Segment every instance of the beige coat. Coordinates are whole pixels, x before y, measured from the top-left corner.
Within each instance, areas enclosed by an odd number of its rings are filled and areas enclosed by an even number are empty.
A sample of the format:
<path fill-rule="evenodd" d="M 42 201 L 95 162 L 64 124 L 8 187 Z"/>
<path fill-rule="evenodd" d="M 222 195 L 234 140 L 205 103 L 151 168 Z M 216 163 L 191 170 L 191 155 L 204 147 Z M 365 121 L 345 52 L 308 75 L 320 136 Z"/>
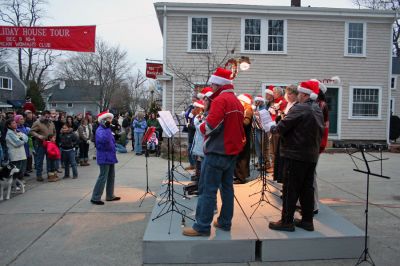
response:
<path fill-rule="evenodd" d="M 52 121 L 45 121 L 41 119 L 34 122 L 30 131 L 29 134 L 34 137 L 43 140 L 47 140 L 48 136 L 51 134 L 56 135 L 56 132 L 54 124 Z"/>

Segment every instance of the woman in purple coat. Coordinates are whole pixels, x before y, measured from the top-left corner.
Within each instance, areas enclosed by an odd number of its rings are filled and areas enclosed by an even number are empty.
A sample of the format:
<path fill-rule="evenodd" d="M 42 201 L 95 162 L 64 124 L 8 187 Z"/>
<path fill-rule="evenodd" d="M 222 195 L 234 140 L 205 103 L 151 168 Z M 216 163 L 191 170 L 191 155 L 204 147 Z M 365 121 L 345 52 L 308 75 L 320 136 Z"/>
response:
<path fill-rule="evenodd" d="M 110 128 L 112 119 L 113 119 L 113 114 L 108 112 L 109 111 L 104 111 L 97 116 L 99 125 L 96 131 L 96 142 L 97 162 L 100 168 L 100 173 L 94 188 L 91 200 L 91 203 L 98 205 L 104 205 L 104 202 L 100 200 L 104 190 L 104 186 L 106 185 L 106 201 L 115 201 L 120 200 L 120 197 L 116 197 L 114 194 L 115 164 L 118 162 L 116 157 L 115 140 L 113 136 Z"/>

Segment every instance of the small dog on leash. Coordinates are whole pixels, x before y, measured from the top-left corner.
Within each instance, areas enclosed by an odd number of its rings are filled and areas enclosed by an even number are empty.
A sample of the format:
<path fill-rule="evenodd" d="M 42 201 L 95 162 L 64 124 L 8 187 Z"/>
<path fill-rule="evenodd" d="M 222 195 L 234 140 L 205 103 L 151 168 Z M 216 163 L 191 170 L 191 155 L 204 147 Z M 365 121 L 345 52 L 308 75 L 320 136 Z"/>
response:
<path fill-rule="evenodd" d="M 10 199 L 11 189 L 13 185 L 19 185 L 21 189 L 21 193 L 25 193 L 25 186 L 22 181 L 17 178 L 14 178 L 14 174 L 19 173 L 20 170 L 14 165 L 12 164 L 7 164 L 7 165 L 0 168 L 0 200 L 1 202 L 4 198 L 4 190 L 7 186 L 7 193 L 5 198 L 6 200 Z"/>

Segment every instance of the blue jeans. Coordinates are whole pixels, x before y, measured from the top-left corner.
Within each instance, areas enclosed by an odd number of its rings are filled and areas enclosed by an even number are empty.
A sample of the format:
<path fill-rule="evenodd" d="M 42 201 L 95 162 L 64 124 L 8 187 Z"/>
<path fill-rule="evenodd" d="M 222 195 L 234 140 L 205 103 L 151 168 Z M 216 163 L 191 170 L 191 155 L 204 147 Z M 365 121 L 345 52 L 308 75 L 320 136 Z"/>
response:
<path fill-rule="evenodd" d="M 126 147 L 120 144 L 116 143 L 115 146 L 117 152 L 122 153 L 127 153 L 127 151 Z"/>
<path fill-rule="evenodd" d="M 231 223 L 233 215 L 234 201 L 233 176 L 237 155 L 231 155 L 206 154 L 202 163 L 201 175 L 199 182 L 199 196 L 196 211 L 196 221 L 193 225 L 193 228 L 197 231 L 206 233 L 210 232 L 210 225 L 213 219 L 217 193 L 218 188 L 220 188 L 222 202 L 222 206 L 218 220 L 219 225 L 226 230 L 230 230 L 232 223 Z"/>
<path fill-rule="evenodd" d="M 57 163 L 58 160 L 48 159 L 47 162 L 48 166 L 47 164 L 48 172 L 54 172 L 56 171 L 56 167 Z"/>
<path fill-rule="evenodd" d="M 41 178 L 43 170 L 43 164 L 44 158 L 46 155 L 47 172 L 50 172 L 49 160 L 47 159 L 46 152 L 42 144 L 39 144 L 39 145 L 35 147 L 35 162 L 36 176 Z"/>
<path fill-rule="evenodd" d="M 92 196 L 92 200 L 95 201 L 100 201 L 104 190 L 104 186 L 106 185 L 106 199 L 111 200 L 114 196 L 114 189 L 115 169 L 115 165 L 113 164 L 108 164 L 106 165 L 99 165 L 100 169 L 100 173 L 94 188 Z"/>
<path fill-rule="evenodd" d="M 135 132 L 134 134 L 135 144 L 135 153 L 137 154 L 141 154 L 142 152 L 142 141 L 144 133 L 139 133 Z"/>
<path fill-rule="evenodd" d="M 64 176 L 69 177 L 70 175 L 70 167 L 71 165 L 73 176 L 74 177 L 78 177 L 77 164 L 76 162 L 75 151 L 72 149 L 68 150 L 63 150 L 62 153 L 62 157 L 65 168 L 65 172 Z"/>
<path fill-rule="evenodd" d="M 3 150 L 1 146 L 0 144 L 0 167 L 3 160 Z"/>

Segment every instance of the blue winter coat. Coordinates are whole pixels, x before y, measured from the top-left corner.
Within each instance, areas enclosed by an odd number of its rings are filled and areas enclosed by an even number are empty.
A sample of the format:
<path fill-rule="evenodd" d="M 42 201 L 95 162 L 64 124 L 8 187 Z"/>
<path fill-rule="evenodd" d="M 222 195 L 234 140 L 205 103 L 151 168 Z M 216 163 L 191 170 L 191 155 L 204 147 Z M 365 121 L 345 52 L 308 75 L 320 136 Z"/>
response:
<path fill-rule="evenodd" d="M 118 162 L 116 155 L 115 142 L 115 140 L 113 136 L 110 128 L 107 128 L 103 125 L 101 125 L 97 128 L 96 133 L 96 139 L 97 163 L 100 165 L 114 164 Z"/>
<path fill-rule="evenodd" d="M 135 118 L 133 122 L 132 123 L 133 132 L 136 133 L 143 133 L 145 132 L 147 127 L 147 123 L 145 119 L 143 119 L 139 121 L 139 120 Z"/>

